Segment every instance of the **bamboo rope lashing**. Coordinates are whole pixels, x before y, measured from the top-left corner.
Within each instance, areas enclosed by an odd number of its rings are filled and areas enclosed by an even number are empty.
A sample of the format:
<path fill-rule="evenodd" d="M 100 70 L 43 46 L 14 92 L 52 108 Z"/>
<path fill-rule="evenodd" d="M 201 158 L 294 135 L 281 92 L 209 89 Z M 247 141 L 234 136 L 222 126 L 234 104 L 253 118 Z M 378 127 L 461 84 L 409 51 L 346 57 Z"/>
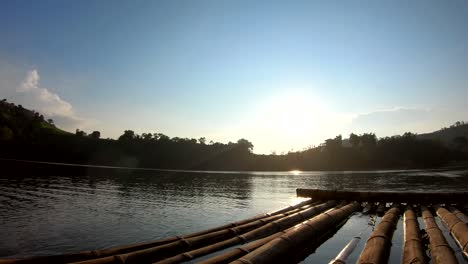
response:
<path fill-rule="evenodd" d="M 427 263 L 424 249 L 422 243 L 419 226 L 416 215 L 412 207 L 408 206 L 404 213 L 404 240 L 402 262 L 404 264 L 410 264 Z"/>
<path fill-rule="evenodd" d="M 451 212 L 463 222 L 466 224 L 468 224 L 468 216 L 466 215 L 462 212 L 456 208 L 455 207 L 451 207 L 449 208 Z"/>
<path fill-rule="evenodd" d="M 184 252 L 188 250 L 200 248 L 226 239 L 234 236 L 240 233 L 246 232 L 246 230 L 240 228 L 247 225 L 251 230 L 254 223 L 247 223 L 245 225 L 214 232 L 196 237 L 192 237 L 160 246 L 141 250 L 133 252 L 79 262 L 82 264 L 96 264 L 119 263 L 130 263 L 155 262 Z M 336 203 L 330 200 L 329 202 L 308 208 L 302 211 L 289 215 L 281 215 L 271 216 L 270 223 L 272 220 L 285 219 L 280 223 L 284 224 L 293 220 L 295 221 L 299 221 L 305 216 L 323 208 L 330 208 Z M 268 225 L 268 222 L 264 219 L 258 220 L 261 225 Z M 239 230 L 239 232 L 233 232 L 233 228 Z"/>
<path fill-rule="evenodd" d="M 450 232 L 457 243 L 460 247 L 466 257 L 468 257 L 468 226 L 462 220 L 457 217 L 452 213 L 443 207 L 437 206 L 436 211 L 437 215 L 441 218 L 442 222 L 448 226 Z"/>
<path fill-rule="evenodd" d="M 399 218 L 400 210 L 399 206 L 392 206 L 385 214 L 380 222 L 372 233 L 367 241 L 365 246 L 363 250 L 358 259 L 357 263 L 384 263 L 388 261 L 388 259 L 391 247 L 391 240 Z"/>
<path fill-rule="evenodd" d="M 292 230 L 297 228 L 297 226 L 293 226 L 286 230 L 284 230 L 264 238 L 256 240 L 245 245 L 231 250 L 204 260 L 197 264 L 215 264 L 228 263 L 241 257 L 249 253 L 263 245 L 284 234 Z M 312 220 L 308 220 L 300 224 L 301 225 L 307 223 Z M 339 229 L 340 224 L 334 227 Z M 339 208 L 341 206 L 337 206 L 335 209 Z"/>
<path fill-rule="evenodd" d="M 421 208 L 422 212 L 422 216 L 425 224 L 425 228 L 426 232 L 429 237 L 430 246 L 429 246 L 432 263 L 437 264 L 444 264 L 442 263 L 450 264 L 454 264 L 458 263 L 456 258 L 452 249 L 446 240 L 443 234 L 437 225 L 432 214 L 427 207 L 423 206 Z"/>
<path fill-rule="evenodd" d="M 317 189 L 303 189 L 299 188 L 296 191 L 298 197 L 307 197 L 320 200 L 332 200 L 330 199 L 366 202 L 387 202 L 410 203 L 418 203 L 423 200 L 426 203 L 455 203 L 462 201 L 468 197 L 468 192 L 453 192 L 449 193 L 433 192 L 374 192 L 352 191 L 323 190 Z"/>
<path fill-rule="evenodd" d="M 237 259 L 249 253 L 272 240 L 284 234 L 290 230 L 295 227 L 290 228 L 276 233 L 267 237 L 253 241 L 245 245 L 233 249 L 223 253 L 204 260 L 196 263 L 199 264 L 215 264 L 228 263 Z"/>
<path fill-rule="evenodd" d="M 26 264 L 30 263 L 39 264 L 58 264 L 83 261 L 132 252 L 149 248 L 160 246 L 185 239 L 199 236 L 247 224 L 252 222 L 293 211 L 296 212 L 302 208 L 310 207 L 320 203 L 320 201 L 309 199 L 299 203 L 268 213 L 260 214 L 253 217 L 217 227 L 189 234 L 167 238 L 155 241 L 115 247 L 100 250 L 86 251 L 70 254 L 57 255 L 34 257 L 20 259 L 0 260 L 1 264 Z"/>
<path fill-rule="evenodd" d="M 242 257 L 232 262 L 234 264 L 243 264 L 248 263 L 252 264 L 259 263 L 276 263 L 283 261 L 301 247 L 301 246 L 315 244 L 332 228 L 347 218 L 360 207 L 359 203 L 354 202 L 341 207 L 327 211 L 311 219 L 303 224 L 263 245 Z"/>
<path fill-rule="evenodd" d="M 244 243 L 276 233 L 286 229 L 310 218 L 328 209 L 337 203 L 333 201 L 329 201 L 329 202 L 316 206 L 304 211 L 293 214 L 288 217 L 282 218 L 250 231 L 246 233 L 220 242 L 179 254 L 175 256 L 164 259 L 155 263 L 161 264 L 178 263 L 191 260 L 195 258 L 210 254 L 219 250 L 239 244 Z"/>

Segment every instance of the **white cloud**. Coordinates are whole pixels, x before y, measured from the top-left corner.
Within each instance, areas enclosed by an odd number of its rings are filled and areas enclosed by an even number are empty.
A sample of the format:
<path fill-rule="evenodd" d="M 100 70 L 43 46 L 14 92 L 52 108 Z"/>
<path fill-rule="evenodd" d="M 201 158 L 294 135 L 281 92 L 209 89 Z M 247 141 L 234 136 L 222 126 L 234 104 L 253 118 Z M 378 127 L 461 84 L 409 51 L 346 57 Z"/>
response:
<path fill-rule="evenodd" d="M 63 99 L 57 94 L 46 88 L 40 87 L 40 76 L 37 70 L 35 69 L 29 71 L 24 79 L 16 89 L 15 101 L 22 104 L 27 108 L 33 109 L 43 114 L 49 118 L 53 118 L 57 126 L 66 130 L 72 131 L 78 128 L 83 129 L 91 125 L 94 121 L 82 118 L 77 116 L 71 104 Z"/>
<path fill-rule="evenodd" d="M 358 114 L 353 119 L 350 125 L 350 132 L 358 133 L 373 132 L 379 137 L 397 135 L 406 132 L 412 132 L 419 133 L 430 132 L 440 128 L 441 126 L 447 118 L 447 113 L 446 113 L 440 109 L 433 108 L 409 107 L 394 107 L 394 108 L 378 110 L 366 113 Z"/>
<path fill-rule="evenodd" d="M 37 89 L 38 87 L 39 82 L 40 78 L 38 73 L 37 70 L 33 70 L 28 73 L 26 78 L 25 79 L 18 88 L 17 90 L 20 92 L 24 92 L 29 91 L 33 89 Z"/>

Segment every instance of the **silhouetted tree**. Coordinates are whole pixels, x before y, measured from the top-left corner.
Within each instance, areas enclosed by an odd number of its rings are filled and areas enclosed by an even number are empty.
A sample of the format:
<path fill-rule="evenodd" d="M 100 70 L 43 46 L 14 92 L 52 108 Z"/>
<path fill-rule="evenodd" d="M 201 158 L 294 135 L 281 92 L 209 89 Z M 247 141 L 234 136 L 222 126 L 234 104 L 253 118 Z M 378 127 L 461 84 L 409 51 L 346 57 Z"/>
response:
<path fill-rule="evenodd" d="M 122 135 L 117 139 L 120 141 L 131 141 L 137 138 L 136 137 L 136 136 L 134 131 L 132 130 L 125 130 L 123 135 Z"/>
<path fill-rule="evenodd" d="M 87 134 L 86 132 L 79 129 L 76 129 L 75 134 L 76 136 L 83 137 L 87 135 Z"/>
<path fill-rule="evenodd" d="M 359 146 L 360 142 L 360 137 L 357 135 L 353 133 L 351 133 L 349 137 L 349 141 L 352 147 L 357 148 Z"/>
<path fill-rule="evenodd" d="M 306 148 L 300 151 L 292 151 L 278 155 L 261 155 L 253 154 L 253 143 L 243 138 L 235 142 L 223 143 L 210 141 L 207 145 L 204 136 L 197 140 L 192 138 L 170 137 L 161 133 L 144 133 L 140 135 L 131 130 L 125 130 L 118 140 L 108 139 L 100 139 L 100 131 L 95 131 L 87 137 L 85 132 L 77 129 L 75 135 L 50 126 L 38 112 L 31 111 L 3 100 L 0 103 L 0 157 L 5 157 L 63 162 L 125 166 L 129 165 L 147 167 L 181 169 L 259 170 L 288 170 L 292 169 L 319 170 L 393 168 L 406 168 L 440 166 L 452 161 L 468 160 L 468 141 L 466 137 L 455 138 L 450 145 L 444 145 L 437 140 L 423 139 L 412 133 L 406 133 L 400 136 L 377 138 L 374 133 L 350 134 L 349 141 L 352 147 L 343 147 L 343 139 L 341 135 L 328 139 L 318 147 Z M 463 122 L 454 129 L 460 132 Z"/>
<path fill-rule="evenodd" d="M 101 134 L 100 133 L 99 131 L 93 131 L 90 135 L 90 137 L 95 139 L 99 139 Z"/>
<path fill-rule="evenodd" d="M 206 143 L 206 138 L 204 137 L 200 137 L 202 138 L 198 138 L 200 139 L 198 140 L 200 144 L 205 145 Z"/>

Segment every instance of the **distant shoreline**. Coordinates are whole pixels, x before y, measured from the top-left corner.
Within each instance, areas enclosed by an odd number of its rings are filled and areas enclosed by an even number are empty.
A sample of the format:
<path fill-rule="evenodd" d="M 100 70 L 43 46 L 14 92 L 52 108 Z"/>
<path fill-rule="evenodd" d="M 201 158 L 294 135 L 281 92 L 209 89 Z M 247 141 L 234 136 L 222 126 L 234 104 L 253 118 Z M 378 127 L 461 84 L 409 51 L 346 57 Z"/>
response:
<path fill-rule="evenodd" d="M 453 165 L 430 168 L 394 168 L 372 169 L 342 170 L 257 170 L 253 171 L 241 170 L 201 170 L 179 169 L 169 169 L 153 168 L 135 167 L 115 166 L 71 163 L 65 163 L 49 161 L 27 160 L 20 159 L 2 158 L 0 156 L 0 162 L 14 162 L 34 164 L 51 165 L 66 167 L 91 168 L 96 169 L 113 169 L 117 170 L 140 171 L 165 172 L 184 173 L 202 173 L 225 174 L 262 174 L 266 172 L 286 174 L 306 174 L 312 172 L 338 172 L 361 173 L 384 172 L 406 172 L 429 171 L 441 171 L 463 169 L 468 170 L 468 163 L 464 163 Z"/>

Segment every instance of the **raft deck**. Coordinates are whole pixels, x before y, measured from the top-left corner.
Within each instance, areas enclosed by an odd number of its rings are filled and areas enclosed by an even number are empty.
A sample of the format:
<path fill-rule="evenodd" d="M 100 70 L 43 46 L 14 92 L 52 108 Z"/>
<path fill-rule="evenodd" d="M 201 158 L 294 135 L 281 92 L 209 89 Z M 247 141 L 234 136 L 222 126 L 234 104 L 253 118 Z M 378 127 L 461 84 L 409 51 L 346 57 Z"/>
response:
<path fill-rule="evenodd" d="M 72 254 L 0 260 L 0 264 L 21 263 L 69 263 L 92 264 L 135 263 L 172 263 L 191 262 L 208 264 L 219 263 L 283 263 L 299 262 L 321 245 L 330 235 L 337 231 L 350 216 L 358 211 L 364 214 L 375 212 L 384 216 L 368 238 L 363 250 L 359 254 L 358 263 L 387 263 L 392 245 L 391 240 L 399 219 L 403 214 L 404 242 L 402 254 L 402 263 L 427 263 L 429 258 L 435 263 L 458 263 L 456 252 L 461 252 L 463 258 L 468 257 L 468 228 L 465 204 L 468 197 L 467 192 L 448 193 L 356 192 L 346 191 L 331 191 L 311 189 L 297 189 L 297 196 L 312 198 L 298 204 L 273 212 L 259 215 L 251 218 L 195 233 L 144 243 L 91 251 L 86 251 Z M 350 242 L 341 252 L 337 248 L 337 258 L 323 261 L 333 263 L 346 263 L 346 259 L 356 247 L 358 239 L 350 237 Z M 446 240 L 434 218 L 439 217 L 457 243 L 458 248 L 452 248 Z M 423 218 L 425 231 L 429 239 L 430 256 L 426 255 L 417 216 Z"/>

